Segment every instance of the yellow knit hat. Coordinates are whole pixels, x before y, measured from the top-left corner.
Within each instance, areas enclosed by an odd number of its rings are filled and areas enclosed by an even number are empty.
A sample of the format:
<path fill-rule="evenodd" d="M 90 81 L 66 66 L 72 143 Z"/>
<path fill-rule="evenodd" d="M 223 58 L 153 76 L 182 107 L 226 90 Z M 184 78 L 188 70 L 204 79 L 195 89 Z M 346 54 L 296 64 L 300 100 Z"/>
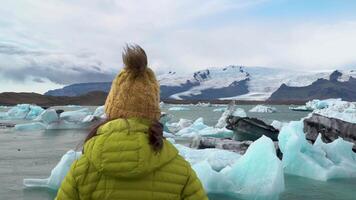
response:
<path fill-rule="evenodd" d="M 125 118 L 136 117 L 145 118 L 151 120 L 159 120 L 161 114 L 159 105 L 160 99 L 159 92 L 159 84 L 153 71 L 147 67 L 147 57 L 143 49 L 137 45 L 128 45 L 124 48 L 123 57 L 123 61 L 125 65 L 124 69 L 119 73 L 112 83 L 111 89 L 105 103 L 105 111 L 109 120 L 120 118 Z"/>

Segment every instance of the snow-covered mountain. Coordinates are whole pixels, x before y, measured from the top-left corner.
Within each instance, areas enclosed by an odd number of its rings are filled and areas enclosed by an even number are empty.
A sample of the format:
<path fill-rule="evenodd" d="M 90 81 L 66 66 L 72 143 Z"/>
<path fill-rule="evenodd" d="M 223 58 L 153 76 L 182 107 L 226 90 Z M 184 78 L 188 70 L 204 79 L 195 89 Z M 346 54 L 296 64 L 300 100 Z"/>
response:
<path fill-rule="evenodd" d="M 334 71 L 334 70 L 318 72 L 307 72 L 272 68 L 258 67 L 228 66 L 219 68 L 210 68 L 192 73 L 187 74 L 183 74 L 170 71 L 157 76 L 161 86 L 161 99 L 183 99 L 187 100 L 220 99 L 253 100 L 265 100 L 270 99 L 277 100 L 284 99 L 287 90 L 288 94 L 288 100 L 296 99 L 301 100 L 300 96 L 307 100 L 312 96 L 319 96 L 322 98 L 327 93 L 329 86 L 335 90 L 347 88 L 351 84 L 353 87 L 353 81 L 356 77 L 356 70 L 342 70 Z M 73 96 L 82 95 L 92 91 L 99 90 L 108 92 L 111 84 L 109 81 L 104 83 L 88 83 L 71 85 L 57 90 L 50 91 L 45 95 L 62 96 Z M 350 97 L 353 90 L 349 90 L 344 93 L 336 93 L 330 96 L 334 97 L 343 98 L 343 96 Z M 318 87 L 323 88 L 323 93 L 318 95 Z M 313 95 L 309 94 L 311 89 L 315 90 Z M 319 80 L 326 80 L 323 82 L 316 82 Z M 319 83 L 313 85 L 315 82 Z"/>
<path fill-rule="evenodd" d="M 220 99 L 255 100 L 266 100 L 283 85 L 294 87 L 304 87 L 310 85 L 319 79 L 329 80 L 333 71 L 315 72 L 308 72 L 289 70 L 284 70 L 271 68 L 255 67 L 230 66 L 222 68 L 212 68 L 200 71 L 187 75 L 181 75 L 175 72 L 171 72 L 164 74 L 158 76 L 161 86 L 163 98 L 182 99 L 210 99 L 213 97 Z M 337 80 L 341 82 L 348 81 L 352 77 L 356 77 L 356 71 L 352 70 L 343 70 Z"/>

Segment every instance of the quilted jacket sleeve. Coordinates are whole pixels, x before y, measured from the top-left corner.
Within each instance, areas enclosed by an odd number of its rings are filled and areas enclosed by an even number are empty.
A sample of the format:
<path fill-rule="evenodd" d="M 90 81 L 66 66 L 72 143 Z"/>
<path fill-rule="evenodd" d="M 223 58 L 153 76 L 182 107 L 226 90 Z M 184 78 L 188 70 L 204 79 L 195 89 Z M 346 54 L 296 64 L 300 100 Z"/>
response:
<path fill-rule="evenodd" d="M 79 194 L 77 189 L 77 185 L 73 175 L 74 171 L 77 161 L 73 161 L 75 162 L 72 164 L 70 169 L 68 173 L 62 183 L 61 186 L 58 191 L 57 195 L 56 200 L 79 200 Z"/>
<path fill-rule="evenodd" d="M 183 190 L 182 195 L 182 199 L 185 200 L 208 200 L 208 198 L 202 186 L 202 185 L 195 172 L 190 167 L 190 175 L 188 178 L 188 180 Z"/>

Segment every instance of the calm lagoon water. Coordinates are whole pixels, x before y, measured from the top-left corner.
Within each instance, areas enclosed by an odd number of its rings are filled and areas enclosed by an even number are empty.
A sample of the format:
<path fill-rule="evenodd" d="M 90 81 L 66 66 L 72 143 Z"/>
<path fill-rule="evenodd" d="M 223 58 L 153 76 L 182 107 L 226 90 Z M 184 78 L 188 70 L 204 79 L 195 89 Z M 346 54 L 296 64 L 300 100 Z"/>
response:
<path fill-rule="evenodd" d="M 63 154 L 70 149 L 81 149 L 81 142 L 85 136 L 87 131 L 83 130 L 42 131 L 30 132 L 17 132 L 10 129 L 0 129 L 0 199 L 47 200 L 54 198 L 56 192 L 46 189 L 25 189 L 22 183 L 24 178 L 45 178 L 49 176 L 51 170 L 57 163 Z M 292 176 L 285 176 L 286 190 L 280 197 L 281 200 L 298 200 L 302 199 L 325 200 L 356 200 L 356 179 L 345 179 L 333 180 L 326 182 L 316 181 L 300 177 Z M 214 125 L 217 121 L 222 113 L 211 111 L 218 107 L 194 107 L 188 106 L 189 111 L 166 111 L 170 106 L 166 105 L 162 110 L 174 115 L 173 121 L 180 118 L 195 119 L 199 117 L 203 117 L 207 125 Z M 269 123 L 274 120 L 287 121 L 300 119 L 308 114 L 304 112 L 294 112 L 289 110 L 288 106 L 276 105 L 277 113 L 246 113 L 252 117 L 257 117 L 262 119 Z M 216 200 L 225 200 L 242 199 L 237 197 L 232 197 L 228 195 L 217 195 L 211 194 L 209 199 Z M 244 105 L 239 107 L 246 109 L 246 111 L 253 107 L 252 105 Z M 16 121 L 16 123 L 23 123 L 23 121 Z M 79 108 L 70 108 L 71 111 Z"/>

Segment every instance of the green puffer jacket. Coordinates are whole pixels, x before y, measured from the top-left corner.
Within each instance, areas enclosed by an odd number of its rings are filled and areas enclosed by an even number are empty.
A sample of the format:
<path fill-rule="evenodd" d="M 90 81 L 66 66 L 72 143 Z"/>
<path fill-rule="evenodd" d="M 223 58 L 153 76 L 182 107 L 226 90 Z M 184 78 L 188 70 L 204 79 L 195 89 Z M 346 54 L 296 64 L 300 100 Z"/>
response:
<path fill-rule="evenodd" d="M 57 194 L 57 200 L 87 199 L 98 200 L 183 200 L 204 200 L 208 199 L 197 176 L 191 168 L 190 164 L 181 157 L 175 147 L 168 141 L 164 140 L 163 149 L 158 153 L 154 152 L 149 144 L 147 132 L 150 124 L 145 120 L 136 118 L 127 119 L 119 119 L 111 121 L 102 126 L 98 129 L 97 136 L 89 140 L 84 146 L 84 153 L 82 157 L 73 163 Z"/>

